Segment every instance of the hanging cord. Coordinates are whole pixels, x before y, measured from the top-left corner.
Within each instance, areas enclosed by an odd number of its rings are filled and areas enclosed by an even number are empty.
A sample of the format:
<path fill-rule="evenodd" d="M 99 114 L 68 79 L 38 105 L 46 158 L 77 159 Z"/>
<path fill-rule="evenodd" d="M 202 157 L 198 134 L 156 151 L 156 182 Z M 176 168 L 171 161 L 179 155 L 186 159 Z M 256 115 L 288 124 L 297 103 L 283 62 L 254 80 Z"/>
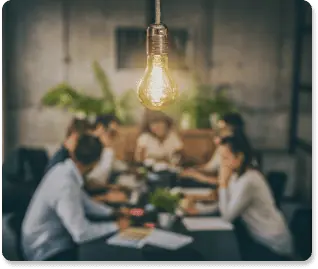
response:
<path fill-rule="evenodd" d="M 155 14 L 155 24 L 160 24 L 161 15 L 160 4 L 160 0 L 154 0 L 156 1 Z"/>

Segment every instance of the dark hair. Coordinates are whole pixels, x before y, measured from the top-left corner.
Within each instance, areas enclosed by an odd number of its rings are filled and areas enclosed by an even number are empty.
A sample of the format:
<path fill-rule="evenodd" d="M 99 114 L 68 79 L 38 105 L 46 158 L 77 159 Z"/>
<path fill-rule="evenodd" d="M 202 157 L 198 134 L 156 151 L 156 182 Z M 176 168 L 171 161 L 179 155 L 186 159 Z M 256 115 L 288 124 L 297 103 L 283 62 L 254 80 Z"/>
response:
<path fill-rule="evenodd" d="M 81 119 L 73 118 L 70 124 L 67 129 L 67 133 L 66 136 L 68 137 L 74 132 L 76 132 L 80 134 L 80 135 L 85 133 L 89 130 L 93 130 L 94 128 L 94 124 L 88 123 L 90 122 L 84 119 Z"/>
<path fill-rule="evenodd" d="M 76 160 L 80 163 L 84 165 L 89 165 L 99 160 L 102 152 L 103 147 L 100 141 L 97 137 L 90 135 L 86 134 L 82 134 L 79 138 L 74 154 Z"/>
<path fill-rule="evenodd" d="M 235 155 L 239 155 L 237 154 L 241 153 L 244 155 L 242 164 L 238 172 L 239 176 L 240 176 L 246 172 L 247 168 L 252 167 L 252 161 L 254 156 L 252 147 L 251 146 L 244 132 L 240 131 L 237 131 L 231 136 L 226 137 L 221 140 L 221 145 L 226 145 L 230 148 L 231 152 Z"/>
<path fill-rule="evenodd" d="M 113 114 L 106 114 L 102 115 L 99 115 L 96 119 L 95 124 L 96 128 L 98 124 L 102 124 L 105 128 L 108 128 L 111 122 L 115 122 L 119 124 L 120 124 L 120 122 L 118 118 Z"/>
<path fill-rule="evenodd" d="M 244 129 L 245 124 L 243 119 L 241 115 L 240 114 L 235 112 L 230 112 L 232 113 L 228 113 L 224 115 L 223 115 L 222 119 L 225 123 L 229 125 L 234 129 Z"/>
<path fill-rule="evenodd" d="M 169 130 L 172 128 L 173 124 L 173 120 L 168 116 L 162 112 L 158 111 L 146 111 L 146 113 L 143 124 L 142 125 L 141 131 L 143 132 L 147 132 L 153 134 L 150 128 L 151 123 L 159 122 L 160 121 L 165 122 Z"/>

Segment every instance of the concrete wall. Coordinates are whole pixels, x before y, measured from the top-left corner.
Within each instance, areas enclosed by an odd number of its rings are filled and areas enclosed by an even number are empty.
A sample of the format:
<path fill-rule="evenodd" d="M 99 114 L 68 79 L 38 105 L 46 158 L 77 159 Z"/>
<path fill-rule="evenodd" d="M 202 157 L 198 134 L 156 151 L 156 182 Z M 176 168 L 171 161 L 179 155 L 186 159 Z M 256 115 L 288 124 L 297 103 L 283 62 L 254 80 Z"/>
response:
<path fill-rule="evenodd" d="M 10 0 L 10 44 L 8 72 L 6 88 L 6 145 L 8 150 L 17 145 L 44 145 L 51 148 L 55 147 L 63 137 L 65 128 L 70 118 L 66 112 L 41 108 L 39 104 L 41 96 L 52 86 L 64 80 L 96 96 L 101 94 L 91 71 L 92 60 L 98 60 L 106 70 L 117 93 L 121 93 L 128 88 L 135 87 L 136 82 L 143 73 L 141 69 L 117 70 L 116 59 L 115 28 L 121 26 L 146 27 L 146 0 L 69 0 L 69 15 L 65 14 L 63 6 L 66 2 L 61 0 Z M 187 49 L 187 62 L 199 72 L 203 81 L 218 85 L 222 83 L 230 84 L 230 96 L 240 107 L 247 121 L 248 131 L 255 146 L 259 148 L 272 149 L 287 149 L 289 121 L 294 32 L 294 12 L 293 1 L 285 0 L 210 0 L 171 0 L 162 2 L 164 22 L 170 27 L 186 27 L 189 31 L 189 41 Z M 189 73 L 180 71 L 173 73 L 181 89 L 187 89 Z"/>

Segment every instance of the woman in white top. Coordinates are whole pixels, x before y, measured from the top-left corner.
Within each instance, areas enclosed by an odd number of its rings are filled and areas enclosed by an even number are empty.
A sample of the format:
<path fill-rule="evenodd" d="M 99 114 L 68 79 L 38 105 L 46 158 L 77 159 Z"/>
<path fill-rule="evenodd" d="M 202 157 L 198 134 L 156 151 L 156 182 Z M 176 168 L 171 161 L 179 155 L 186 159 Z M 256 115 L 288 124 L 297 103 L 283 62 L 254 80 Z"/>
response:
<path fill-rule="evenodd" d="M 161 112 L 151 112 L 145 123 L 141 134 L 137 140 L 137 145 L 135 153 L 135 159 L 137 162 L 141 162 L 148 158 L 161 161 L 171 162 L 173 158 L 177 153 L 181 153 L 183 147 L 183 143 L 176 132 L 172 129 L 173 125 L 172 119 L 168 117 L 168 116 Z"/>
<path fill-rule="evenodd" d="M 182 177 L 190 178 L 196 181 L 203 183 L 213 184 L 217 184 L 218 180 L 217 175 L 220 167 L 221 159 L 219 146 L 221 141 L 224 137 L 240 135 L 244 135 L 244 127 L 245 125 L 242 116 L 238 113 L 232 113 L 232 112 L 224 115 L 217 123 L 217 128 L 215 134 L 214 142 L 216 149 L 211 158 L 208 162 L 204 164 L 194 168 L 187 169 L 183 172 Z M 253 165 L 258 166 L 257 162 L 255 158 L 253 158 Z"/>
<path fill-rule="evenodd" d="M 263 175 L 258 171 L 251 167 L 252 156 L 251 149 L 247 140 L 244 136 L 235 136 L 222 139 L 220 148 L 221 160 L 221 164 L 219 172 L 219 190 L 218 194 L 219 204 L 219 208 L 222 218 L 231 222 L 240 218 L 257 245 L 261 246 L 256 253 L 256 248 L 253 250 L 258 257 L 258 260 L 284 260 L 288 257 L 292 257 L 293 249 L 292 238 L 283 216 L 281 212 L 276 208 L 274 199 L 267 183 Z"/>

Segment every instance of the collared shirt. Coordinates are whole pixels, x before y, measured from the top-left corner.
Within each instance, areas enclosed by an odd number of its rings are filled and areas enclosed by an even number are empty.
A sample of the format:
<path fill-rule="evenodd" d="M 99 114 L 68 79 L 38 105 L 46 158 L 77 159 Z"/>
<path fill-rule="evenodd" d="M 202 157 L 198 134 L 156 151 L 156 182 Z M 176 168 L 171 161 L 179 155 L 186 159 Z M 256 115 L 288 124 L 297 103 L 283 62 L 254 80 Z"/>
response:
<path fill-rule="evenodd" d="M 49 161 L 46 167 L 45 172 L 46 173 L 53 167 L 59 163 L 63 162 L 70 157 L 69 151 L 66 149 L 64 145 L 62 145 L 59 149 L 52 157 Z"/>
<path fill-rule="evenodd" d="M 241 176 L 233 175 L 230 180 L 229 184 L 227 188 L 219 188 L 219 207 L 222 217 L 230 222 L 239 217 L 241 217 L 247 228 L 255 240 L 263 244 L 275 252 L 284 255 L 291 255 L 293 252 L 293 247 L 292 238 L 282 213 L 276 208 L 275 203 L 270 190 L 263 175 L 257 170 L 252 169 L 247 171 Z"/>
<path fill-rule="evenodd" d="M 137 140 L 137 147 L 143 148 L 145 149 L 146 157 L 149 158 L 162 158 L 166 157 L 171 158 L 173 154 L 177 151 L 182 149 L 183 145 L 183 143 L 179 137 L 174 131 L 170 131 L 165 140 L 161 142 L 161 141 L 151 134 L 149 133 L 145 133 L 141 134 Z"/>
<path fill-rule="evenodd" d="M 90 199 L 82 189 L 83 183 L 83 179 L 74 163 L 70 158 L 64 162 L 56 165 L 45 176 L 36 191 L 31 202 L 22 225 L 22 245 L 24 254 L 28 260 L 44 260 L 58 253 L 73 247 L 75 243 L 80 243 L 100 237 L 116 231 L 118 228 L 116 224 L 112 222 L 104 222 L 92 223 L 86 217 L 86 215 L 107 216 L 113 213 L 111 209 Z"/>

